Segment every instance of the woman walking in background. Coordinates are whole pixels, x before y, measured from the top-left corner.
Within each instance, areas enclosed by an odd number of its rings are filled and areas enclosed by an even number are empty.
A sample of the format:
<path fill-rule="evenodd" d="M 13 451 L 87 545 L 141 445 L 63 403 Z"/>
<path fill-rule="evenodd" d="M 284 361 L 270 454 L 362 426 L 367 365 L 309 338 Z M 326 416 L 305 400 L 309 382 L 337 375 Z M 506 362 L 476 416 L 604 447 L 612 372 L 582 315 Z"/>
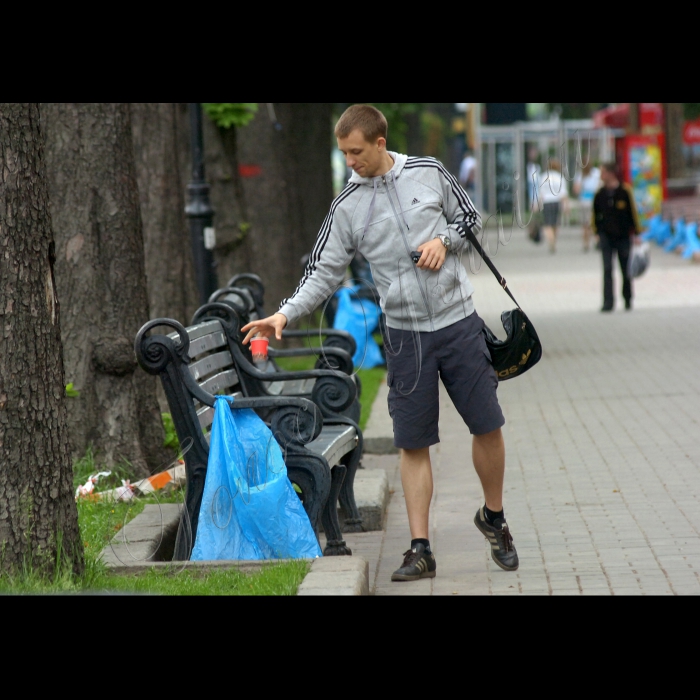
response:
<path fill-rule="evenodd" d="M 593 212 L 593 204 L 595 196 L 601 187 L 601 170 L 590 162 L 577 174 L 574 185 L 574 193 L 578 197 L 583 229 L 583 246 L 584 252 L 589 252 L 591 248 L 591 242 L 593 238 L 593 224 L 592 220 Z"/>
<path fill-rule="evenodd" d="M 540 199 L 543 205 L 544 229 L 545 236 L 549 246 L 550 253 L 555 255 L 557 247 L 558 230 L 561 222 L 562 207 L 568 207 L 569 201 L 568 183 L 562 174 L 560 161 L 554 159 L 549 162 L 549 169 L 542 174 L 540 185 Z"/>

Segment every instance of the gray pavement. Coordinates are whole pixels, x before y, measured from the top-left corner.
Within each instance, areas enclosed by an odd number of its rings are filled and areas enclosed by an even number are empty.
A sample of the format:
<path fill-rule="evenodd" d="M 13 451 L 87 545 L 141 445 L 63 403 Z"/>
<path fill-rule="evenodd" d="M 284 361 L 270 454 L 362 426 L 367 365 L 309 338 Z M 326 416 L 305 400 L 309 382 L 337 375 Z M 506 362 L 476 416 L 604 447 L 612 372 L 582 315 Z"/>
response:
<path fill-rule="evenodd" d="M 544 244 L 536 247 L 519 230 L 495 258 L 516 297 L 534 322 L 545 347 L 544 361 L 525 377 L 501 384 L 500 397 L 508 423 L 505 431 L 508 453 L 506 511 L 522 562 L 518 574 L 504 573 L 492 563 L 486 543 L 471 521 L 484 500 L 472 464 L 469 434 L 446 396 L 442 400 L 441 444 L 434 449 L 435 493 L 431 537 L 439 568 L 437 579 L 413 584 L 391 584 L 390 579 L 410 541 L 396 456 L 367 457 L 366 467 L 387 469 L 392 493 L 385 532 L 347 537 L 356 554 L 370 561 L 370 583 L 377 595 L 691 595 L 700 593 L 700 342 L 700 267 L 655 249 L 651 271 L 637 283 L 635 312 L 600 315 L 602 300 L 601 260 L 596 252 L 584 254 L 577 230 L 563 231 L 558 254 L 551 257 Z M 500 312 L 513 306 L 486 268 L 472 277 L 477 291 L 475 298 L 479 314 L 502 336 Z"/>

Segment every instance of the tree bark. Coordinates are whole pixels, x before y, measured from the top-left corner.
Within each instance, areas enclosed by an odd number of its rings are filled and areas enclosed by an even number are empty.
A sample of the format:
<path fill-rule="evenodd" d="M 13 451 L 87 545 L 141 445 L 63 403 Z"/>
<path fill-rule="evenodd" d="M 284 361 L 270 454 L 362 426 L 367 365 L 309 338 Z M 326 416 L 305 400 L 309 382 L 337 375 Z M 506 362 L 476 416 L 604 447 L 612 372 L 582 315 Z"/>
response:
<path fill-rule="evenodd" d="M 54 280 L 55 248 L 50 218 L 41 133 L 39 103 L 0 103 L 0 322 L 0 546 L 0 570 L 7 572 L 27 565 L 51 573 L 62 556 L 76 574 L 83 569 L 83 553 L 72 486 L 72 468 L 68 437 L 59 304 Z"/>
<path fill-rule="evenodd" d="M 187 139 L 187 131 L 182 119 L 182 105 L 178 103 L 132 103 L 132 128 L 144 234 L 145 259 L 150 311 L 153 318 L 172 318 L 187 326 L 197 308 L 198 296 L 195 280 L 191 246 L 185 210 L 186 171 L 181 169 L 180 152 Z"/>
<path fill-rule="evenodd" d="M 665 103 L 666 125 L 666 133 L 668 160 L 668 177 L 672 179 L 679 179 L 686 177 L 686 167 L 683 152 L 683 133 L 685 120 L 684 115 L 684 107 L 683 103 Z"/>
<path fill-rule="evenodd" d="M 109 467 L 127 461 L 137 475 L 144 475 L 163 465 L 166 458 L 163 449 L 164 434 L 156 394 L 156 381 L 138 368 L 133 346 L 138 329 L 149 320 L 143 237 L 138 187 L 136 178 L 129 103 L 47 103 L 42 107 L 46 136 L 50 199 L 57 245 L 57 285 L 66 310 L 63 328 L 66 375 L 81 395 L 69 402 L 69 425 L 74 456 L 83 456 L 90 444 Z"/>
<path fill-rule="evenodd" d="M 303 273 L 301 259 L 311 251 L 333 198 L 331 157 L 332 103 L 273 103 L 281 129 L 277 129 L 271 120 L 266 104 L 261 103 L 260 113 L 247 128 L 225 131 L 211 127 L 206 131 L 207 155 L 218 240 L 217 259 L 219 280 L 222 285 L 236 273 L 251 272 L 260 275 L 265 283 L 267 312 L 275 313 L 280 302 L 294 292 Z"/>

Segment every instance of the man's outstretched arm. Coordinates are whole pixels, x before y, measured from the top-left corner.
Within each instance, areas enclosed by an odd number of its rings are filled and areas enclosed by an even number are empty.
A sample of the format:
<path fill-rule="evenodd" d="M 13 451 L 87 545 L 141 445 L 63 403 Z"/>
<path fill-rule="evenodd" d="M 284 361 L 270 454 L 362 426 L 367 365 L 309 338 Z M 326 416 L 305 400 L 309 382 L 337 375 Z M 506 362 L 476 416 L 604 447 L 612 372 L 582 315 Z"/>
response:
<path fill-rule="evenodd" d="M 244 327 L 241 332 L 248 333 L 243 343 L 247 343 L 257 334 L 270 338 L 274 336 L 278 340 L 282 340 L 282 332 L 287 326 L 308 315 L 333 295 L 343 280 L 350 264 L 356 253 L 352 239 L 352 224 L 349 216 L 345 214 L 341 205 L 356 192 L 359 186 L 351 185 L 336 199 L 321 230 L 304 275 L 294 295 L 289 299 L 284 301 L 278 313 L 266 319 L 254 322 Z"/>

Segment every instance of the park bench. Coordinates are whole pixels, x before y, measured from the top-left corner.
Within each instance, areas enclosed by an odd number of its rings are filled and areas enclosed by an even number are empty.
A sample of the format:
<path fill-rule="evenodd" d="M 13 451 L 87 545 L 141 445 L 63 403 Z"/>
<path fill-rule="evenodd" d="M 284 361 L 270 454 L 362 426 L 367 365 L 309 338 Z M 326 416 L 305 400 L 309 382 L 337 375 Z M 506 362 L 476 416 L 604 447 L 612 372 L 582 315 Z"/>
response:
<path fill-rule="evenodd" d="M 265 421 L 283 450 L 290 480 L 298 486 L 305 509 L 317 534 L 321 522 L 327 539 L 324 556 L 348 556 L 352 554 L 342 537 L 338 516 L 338 501 L 342 498 L 348 508 L 347 493 L 341 494 L 349 465 L 358 462 L 362 444 L 358 429 L 344 421 L 324 421 L 321 409 L 329 385 L 340 381 L 334 373 L 319 371 L 313 400 L 295 397 L 245 398 L 229 345 L 225 320 L 210 318 L 188 329 L 171 319 L 157 319 L 147 324 L 140 330 L 135 342 L 135 350 L 140 366 L 149 374 L 160 377 L 183 453 L 187 478 L 185 505 L 175 547 L 175 561 L 189 561 L 196 539 L 200 510 L 205 485 L 209 451 L 209 432 L 213 422 L 216 397 L 222 395 L 235 397 L 232 410 L 252 409 Z M 350 390 L 350 401 L 355 397 Z"/>
<path fill-rule="evenodd" d="M 361 410 L 357 395 L 357 380 L 355 376 L 339 370 L 316 369 L 302 372 L 288 372 L 278 369 L 271 372 L 268 366 L 260 369 L 253 363 L 249 346 L 242 345 L 242 334 L 239 329 L 247 322 L 233 305 L 216 302 L 202 307 L 194 316 L 192 322 L 193 326 L 209 321 L 219 321 L 223 329 L 242 393 L 248 398 L 299 398 L 313 401 L 321 413 L 325 431 L 330 435 L 351 428 L 357 440 L 357 448 L 343 457 L 342 461 L 346 471 L 340 492 L 339 500 L 344 521 L 344 532 L 363 532 L 362 521 L 355 501 L 354 490 L 355 478 L 364 452 L 364 439 L 358 424 Z M 346 353 L 336 349 L 328 349 L 329 352 Z"/>

